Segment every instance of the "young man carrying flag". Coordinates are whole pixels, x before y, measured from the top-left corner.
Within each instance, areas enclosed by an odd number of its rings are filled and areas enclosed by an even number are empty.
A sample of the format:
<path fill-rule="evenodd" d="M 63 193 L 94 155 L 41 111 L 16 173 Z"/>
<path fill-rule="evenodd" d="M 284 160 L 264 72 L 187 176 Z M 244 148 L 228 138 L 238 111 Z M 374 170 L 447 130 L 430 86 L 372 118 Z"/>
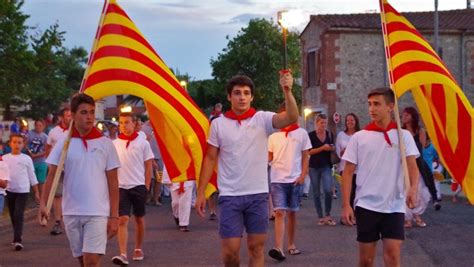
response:
<path fill-rule="evenodd" d="M 117 233 L 118 227 L 118 218 L 119 192 L 117 174 L 117 169 L 120 165 L 116 150 L 111 140 L 101 134 L 99 130 L 94 127 L 95 113 L 95 103 L 93 98 L 80 92 L 72 97 L 71 102 L 72 117 L 74 121 L 72 136 L 64 165 L 63 200 L 62 204 L 64 219 L 65 229 L 73 256 L 77 258 L 81 266 L 100 266 L 101 256 L 105 254 L 107 241 Z M 65 139 L 61 139 L 56 145 L 51 152 L 47 160 L 50 167 L 40 205 L 39 218 L 40 222 L 49 216 L 46 210 L 46 204 L 60 159 Z"/>
<path fill-rule="evenodd" d="M 394 109 L 395 97 L 393 91 L 389 88 L 379 88 L 371 91 L 368 95 L 369 113 L 372 121 L 365 129 L 355 133 L 350 140 L 342 158 L 346 163 L 342 178 L 342 191 L 343 195 L 342 220 L 346 225 L 351 226 L 357 222 L 357 240 L 359 244 L 359 266 L 373 266 L 375 262 L 376 246 L 379 239 L 383 240 L 384 261 L 386 266 L 400 266 L 400 251 L 404 236 L 404 223 L 405 201 L 409 208 L 413 208 L 415 204 L 418 181 L 418 170 L 415 159 L 420 155 L 412 136 L 408 131 L 402 130 L 401 134 L 405 148 L 405 155 L 409 172 L 410 188 L 406 196 L 404 190 L 404 181 L 400 149 L 400 141 L 398 135 L 396 123 L 392 121 L 392 113 Z M 356 190 L 354 203 L 355 211 L 351 208 L 350 197 L 353 175 L 357 166 Z"/>
<path fill-rule="evenodd" d="M 209 146 L 203 161 L 195 207 L 199 215 L 204 217 L 206 201 L 205 196 L 205 189 L 210 179 L 216 165 L 218 162 L 219 211 L 219 232 L 222 242 L 222 253 L 223 261 L 226 266 L 238 266 L 240 262 L 239 251 L 244 228 L 248 235 L 249 266 L 264 266 L 264 246 L 268 224 L 268 179 L 267 175 L 268 153 L 267 143 L 269 135 L 276 130 L 296 122 L 298 115 L 297 104 L 291 91 L 293 83 L 292 75 L 288 72 L 280 74 L 280 84 L 283 90 L 286 104 L 286 112 L 276 114 L 272 112 L 256 111 L 250 106 L 254 96 L 254 84 L 249 77 L 242 75 L 235 76 L 229 80 L 226 86 L 227 97 L 231 104 L 231 109 L 222 116 L 212 121 L 208 142 Z"/>
<path fill-rule="evenodd" d="M 132 208 L 136 223 L 135 246 L 132 260 L 143 260 L 144 256 L 142 249 L 142 245 L 145 231 L 145 206 L 147 198 L 147 194 L 150 188 L 152 167 L 152 162 L 154 156 L 149 143 L 145 138 L 140 138 L 138 134 L 135 130 L 136 118 L 132 113 L 121 113 L 119 117 L 119 122 L 120 134 L 113 142 L 118 154 L 121 166 L 118 171 L 119 189 L 120 200 L 119 205 L 119 219 L 118 240 L 120 255 L 116 256 L 112 258 L 113 263 L 119 265 L 125 265 L 129 263 L 127 256 L 128 224 Z"/>

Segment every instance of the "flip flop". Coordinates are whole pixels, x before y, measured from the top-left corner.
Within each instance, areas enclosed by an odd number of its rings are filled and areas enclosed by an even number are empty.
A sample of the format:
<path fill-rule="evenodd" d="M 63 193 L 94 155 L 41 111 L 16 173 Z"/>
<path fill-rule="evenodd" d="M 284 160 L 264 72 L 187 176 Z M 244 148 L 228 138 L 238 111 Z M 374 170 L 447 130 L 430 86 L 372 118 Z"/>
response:
<path fill-rule="evenodd" d="M 324 219 L 320 219 L 317 224 L 320 226 L 326 225 L 326 223 Z"/>
<path fill-rule="evenodd" d="M 274 249 L 271 249 L 268 253 L 269 256 L 274 259 L 280 261 L 282 261 L 286 259 L 285 254 L 284 256 L 283 252 L 276 248 L 272 248 Z"/>
<path fill-rule="evenodd" d="M 332 226 L 338 225 L 337 224 L 334 220 L 330 219 L 329 219 L 325 221 L 325 225 Z"/>
<path fill-rule="evenodd" d="M 288 249 L 288 253 L 291 255 L 297 255 L 301 254 L 301 251 L 296 248 L 290 248 L 292 249 Z"/>

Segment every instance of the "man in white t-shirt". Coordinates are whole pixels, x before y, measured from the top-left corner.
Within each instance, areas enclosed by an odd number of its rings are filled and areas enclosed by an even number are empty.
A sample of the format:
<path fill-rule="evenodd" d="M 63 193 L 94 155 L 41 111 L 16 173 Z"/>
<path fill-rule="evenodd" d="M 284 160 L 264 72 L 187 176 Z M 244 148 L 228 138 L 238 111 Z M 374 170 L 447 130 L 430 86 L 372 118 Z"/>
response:
<path fill-rule="evenodd" d="M 101 255 L 105 254 L 107 239 L 113 237 L 118 231 L 118 216 L 119 194 L 117 171 L 120 165 L 116 150 L 111 140 L 101 134 L 99 130 L 94 127 L 95 113 L 95 103 L 92 97 L 81 93 L 73 96 L 71 100 L 71 108 L 74 124 L 64 166 L 63 200 L 62 204 L 65 229 L 73 256 L 77 258 L 82 266 L 100 266 Z M 62 139 L 53 148 L 47 160 L 50 168 L 40 205 L 39 218 L 40 222 L 49 216 L 46 210 L 46 203 L 60 159 L 63 146 L 66 139 Z"/>
<path fill-rule="evenodd" d="M 359 243 L 359 266 L 373 266 L 375 261 L 376 245 L 379 239 L 383 239 L 384 261 L 386 266 L 400 266 L 400 251 L 404 236 L 404 221 L 405 205 L 413 209 L 415 203 L 418 181 L 418 169 L 415 160 L 420 155 L 412 136 L 408 131 L 402 129 L 401 134 L 405 148 L 405 155 L 408 167 L 410 188 L 405 198 L 403 171 L 401 162 L 400 145 L 396 124 L 392 120 L 392 112 L 394 108 L 395 98 L 393 91 L 389 88 L 379 88 L 371 91 L 368 95 L 369 112 L 372 122 L 362 130 L 352 136 L 342 158 L 346 163 L 342 178 L 342 189 L 343 197 L 342 220 L 346 225 L 351 226 L 357 221 L 357 239 Z M 350 197 L 353 174 L 357 166 L 356 190 L 354 203 L 355 211 L 350 206 Z"/>
<path fill-rule="evenodd" d="M 264 246 L 268 224 L 268 180 L 267 176 L 268 156 L 268 136 L 276 129 L 285 127 L 296 122 L 298 115 L 297 105 L 292 93 L 293 78 L 289 72 L 283 72 L 280 76 L 280 84 L 283 90 L 286 104 L 286 111 L 278 114 L 272 112 L 256 111 L 250 106 L 254 96 L 254 85 L 251 79 L 243 75 L 237 75 L 230 79 L 226 85 L 227 97 L 231 104 L 231 109 L 222 116 L 212 121 L 208 142 L 208 147 L 203 161 L 195 207 L 199 215 L 204 217 L 206 201 L 205 196 L 205 189 L 217 164 L 217 182 L 219 190 L 219 231 L 222 242 L 222 253 L 223 261 L 226 266 L 236 266 L 240 264 L 239 251 L 244 228 L 247 233 L 247 245 L 249 253 L 249 266 L 264 266 Z"/>
<path fill-rule="evenodd" d="M 47 140 L 46 145 L 46 157 L 50 154 L 51 150 L 59 140 L 66 138 L 68 134 L 68 129 L 72 118 L 71 115 L 71 111 L 69 107 L 66 107 L 61 109 L 58 115 L 59 119 L 59 124 L 49 131 Z M 62 221 L 62 206 L 61 208 L 62 197 L 63 173 L 62 173 L 53 202 L 53 206 L 52 210 L 55 221 L 53 228 L 50 233 L 52 235 L 58 235 L 62 233 L 61 223 Z"/>
<path fill-rule="evenodd" d="M 269 159 L 271 166 L 271 170 L 270 174 L 271 180 L 271 198 L 275 212 L 275 247 L 269 251 L 269 256 L 277 260 L 281 261 L 286 258 L 283 252 L 283 243 L 285 230 L 288 232 L 288 244 L 287 248 L 290 255 L 297 255 L 301 253 L 297 248 L 295 244 L 296 213 L 299 209 L 300 203 L 300 195 L 309 166 L 309 151 L 312 147 L 307 131 L 301 128 L 295 123 L 270 136 L 268 142 Z M 288 223 L 285 229 L 285 217 L 288 216 Z"/>
<path fill-rule="evenodd" d="M 113 141 L 115 147 L 120 161 L 121 167 L 118 171 L 120 201 L 119 202 L 119 221 L 118 240 L 120 255 L 116 256 L 112 258 L 113 263 L 119 265 L 124 265 L 128 264 L 127 252 L 128 230 L 128 224 L 132 209 L 136 224 L 135 247 L 132 260 L 143 260 L 144 254 L 142 250 L 142 246 L 145 230 L 145 206 L 148 192 L 150 188 L 152 167 L 152 161 L 154 157 L 149 143 L 145 138 L 140 138 L 138 134 L 135 130 L 136 118 L 132 113 L 121 113 L 119 117 L 119 123 L 120 133 L 118 138 Z"/>

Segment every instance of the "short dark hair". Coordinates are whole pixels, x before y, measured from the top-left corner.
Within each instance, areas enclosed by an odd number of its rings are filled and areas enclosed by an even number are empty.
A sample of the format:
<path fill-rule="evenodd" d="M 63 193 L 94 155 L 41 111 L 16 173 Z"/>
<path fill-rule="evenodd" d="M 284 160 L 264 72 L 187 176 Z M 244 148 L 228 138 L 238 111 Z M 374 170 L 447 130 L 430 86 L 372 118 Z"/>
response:
<path fill-rule="evenodd" d="M 69 107 L 65 107 L 61 108 L 58 114 L 59 116 L 64 117 L 65 112 L 70 111 L 71 111 L 71 108 Z"/>
<path fill-rule="evenodd" d="M 34 125 L 35 124 L 38 122 L 43 123 L 41 124 L 45 125 L 45 121 L 42 119 L 37 119 L 34 121 Z"/>
<path fill-rule="evenodd" d="M 382 95 L 387 104 L 395 103 L 395 97 L 394 93 L 392 89 L 387 87 L 380 87 L 382 88 L 377 88 L 370 91 L 367 98 L 369 98 L 373 96 Z"/>
<path fill-rule="evenodd" d="M 322 119 L 323 119 L 327 120 L 327 116 L 325 114 L 321 113 L 317 115 L 315 119 L 316 122 Z"/>
<path fill-rule="evenodd" d="M 253 82 L 248 76 L 244 75 L 235 75 L 237 76 L 233 76 L 227 83 L 226 86 L 226 90 L 228 95 L 231 95 L 234 86 L 248 86 L 250 89 L 252 97 L 254 94 L 254 84 Z"/>
<path fill-rule="evenodd" d="M 129 112 L 121 112 L 119 115 L 119 117 L 130 117 L 134 123 L 135 121 L 136 123 L 137 118 L 133 113 Z"/>
<path fill-rule="evenodd" d="M 13 133 L 11 134 L 10 134 L 9 138 L 9 142 L 11 142 L 13 138 L 18 137 L 16 138 L 21 138 L 24 142 L 24 136 L 22 134 L 18 133 Z"/>
<path fill-rule="evenodd" d="M 90 96 L 84 93 L 77 93 L 71 98 L 70 107 L 71 105 L 71 110 L 73 113 L 77 112 L 79 105 L 84 104 L 89 104 L 95 106 L 95 102 L 94 99 Z"/>

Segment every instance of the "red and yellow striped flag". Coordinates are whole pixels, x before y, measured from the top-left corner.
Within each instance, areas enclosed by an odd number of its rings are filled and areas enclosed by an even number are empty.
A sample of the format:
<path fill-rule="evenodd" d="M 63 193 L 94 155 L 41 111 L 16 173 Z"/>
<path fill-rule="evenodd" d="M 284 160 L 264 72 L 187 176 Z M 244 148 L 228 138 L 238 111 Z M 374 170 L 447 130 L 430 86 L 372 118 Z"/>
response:
<path fill-rule="evenodd" d="M 401 15 L 385 0 L 380 0 L 383 32 L 385 43 L 390 82 L 398 98 L 410 89 L 420 112 L 427 131 L 444 165 L 454 179 L 461 184 L 464 191 L 470 202 L 474 205 L 474 111 L 469 101 L 444 63 L 430 45 L 409 21 Z"/>
<path fill-rule="evenodd" d="M 184 181 L 188 179 L 196 179 L 200 172 L 201 165 L 207 145 L 206 140 L 209 128 L 209 122 L 206 117 L 182 87 L 174 75 L 148 42 L 125 12 L 114 0 L 105 2 L 94 43 L 89 60 L 81 90 L 96 99 L 114 95 L 128 94 L 137 96 L 144 99 L 150 119 L 166 167 L 171 179 L 175 182 Z M 212 180 L 208 192 L 209 193 L 215 190 L 215 180 Z"/>

